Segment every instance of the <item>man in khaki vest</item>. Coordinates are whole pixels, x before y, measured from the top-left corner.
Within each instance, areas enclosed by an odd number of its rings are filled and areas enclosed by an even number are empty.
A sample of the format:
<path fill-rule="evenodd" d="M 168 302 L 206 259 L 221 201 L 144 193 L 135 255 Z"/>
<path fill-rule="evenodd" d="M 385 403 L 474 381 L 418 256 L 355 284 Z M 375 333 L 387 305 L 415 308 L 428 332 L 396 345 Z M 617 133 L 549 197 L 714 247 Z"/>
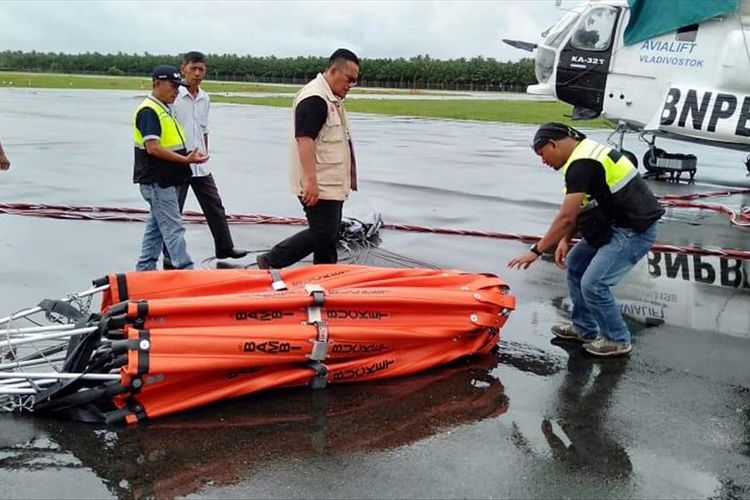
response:
<path fill-rule="evenodd" d="M 356 167 L 349 126 L 343 102 L 349 90 L 356 85 L 359 75 L 359 60 L 354 53 L 346 49 L 338 49 L 330 56 L 327 68 L 298 92 L 293 101 L 291 153 L 290 162 L 290 190 L 299 198 L 307 218 L 309 227 L 274 246 L 270 251 L 257 257 L 258 266 L 263 269 L 287 267 L 313 253 L 313 264 L 328 264 L 337 262 L 337 239 L 342 216 L 342 207 L 350 191 L 357 189 Z"/>
<path fill-rule="evenodd" d="M 2 144 L 0 144 L 0 170 L 8 170 L 10 167 L 10 162 L 2 146 Z"/>

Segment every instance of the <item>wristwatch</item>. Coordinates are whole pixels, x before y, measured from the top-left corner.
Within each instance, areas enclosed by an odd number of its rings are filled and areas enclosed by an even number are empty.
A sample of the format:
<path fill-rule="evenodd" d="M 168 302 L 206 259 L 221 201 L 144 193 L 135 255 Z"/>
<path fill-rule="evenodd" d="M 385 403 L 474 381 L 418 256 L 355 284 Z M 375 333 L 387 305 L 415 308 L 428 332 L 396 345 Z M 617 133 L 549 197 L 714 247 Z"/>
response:
<path fill-rule="evenodd" d="M 538 248 L 536 243 L 530 247 L 530 251 L 536 255 L 540 257 L 542 256 L 543 252 L 541 252 Z"/>

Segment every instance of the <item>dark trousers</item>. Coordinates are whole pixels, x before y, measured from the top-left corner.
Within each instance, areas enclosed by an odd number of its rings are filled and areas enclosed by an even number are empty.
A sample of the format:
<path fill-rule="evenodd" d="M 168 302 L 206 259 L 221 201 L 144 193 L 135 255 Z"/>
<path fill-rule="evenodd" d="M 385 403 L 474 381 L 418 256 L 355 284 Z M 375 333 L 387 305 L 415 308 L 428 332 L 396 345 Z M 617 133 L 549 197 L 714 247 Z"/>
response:
<path fill-rule="evenodd" d="M 342 219 L 342 213 L 343 201 L 329 200 L 320 200 L 312 207 L 303 206 L 309 225 L 308 229 L 299 232 L 274 246 L 266 256 L 271 267 L 278 268 L 286 267 L 299 261 L 313 252 L 313 264 L 336 264 L 338 259 L 337 244 L 340 224 Z"/>
<path fill-rule="evenodd" d="M 180 214 L 183 211 L 189 188 L 191 186 L 206 219 L 214 240 L 216 253 L 231 250 L 234 246 L 226 218 L 226 213 L 212 174 L 206 176 L 191 177 L 188 183 L 179 186 L 178 193 L 178 199 Z M 165 247 L 163 251 L 165 259 L 170 259 Z"/>

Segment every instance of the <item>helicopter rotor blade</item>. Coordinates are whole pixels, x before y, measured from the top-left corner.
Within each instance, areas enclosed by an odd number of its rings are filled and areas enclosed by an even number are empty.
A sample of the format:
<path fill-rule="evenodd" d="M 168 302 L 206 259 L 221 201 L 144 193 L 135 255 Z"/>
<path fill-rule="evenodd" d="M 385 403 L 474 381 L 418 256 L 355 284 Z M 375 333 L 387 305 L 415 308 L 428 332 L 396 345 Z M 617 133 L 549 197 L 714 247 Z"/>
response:
<path fill-rule="evenodd" d="M 537 48 L 537 44 L 529 42 L 518 40 L 502 39 L 503 42 L 515 48 L 527 51 L 532 52 Z"/>

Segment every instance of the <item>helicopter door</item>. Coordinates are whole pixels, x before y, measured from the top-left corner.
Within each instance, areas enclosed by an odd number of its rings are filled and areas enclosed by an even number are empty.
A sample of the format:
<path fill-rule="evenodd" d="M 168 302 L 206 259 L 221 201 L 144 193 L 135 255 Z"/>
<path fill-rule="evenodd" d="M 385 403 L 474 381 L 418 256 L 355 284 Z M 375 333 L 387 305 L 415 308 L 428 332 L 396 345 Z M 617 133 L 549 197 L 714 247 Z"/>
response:
<path fill-rule="evenodd" d="M 606 81 L 612 53 L 613 39 L 620 10 L 610 6 L 597 6 L 583 13 L 570 38 L 560 53 L 556 79 L 556 93 L 558 98 L 575 106 L 577 112 L 586 112 L 588 118 L 597 116 L 602 112 Z"/>

